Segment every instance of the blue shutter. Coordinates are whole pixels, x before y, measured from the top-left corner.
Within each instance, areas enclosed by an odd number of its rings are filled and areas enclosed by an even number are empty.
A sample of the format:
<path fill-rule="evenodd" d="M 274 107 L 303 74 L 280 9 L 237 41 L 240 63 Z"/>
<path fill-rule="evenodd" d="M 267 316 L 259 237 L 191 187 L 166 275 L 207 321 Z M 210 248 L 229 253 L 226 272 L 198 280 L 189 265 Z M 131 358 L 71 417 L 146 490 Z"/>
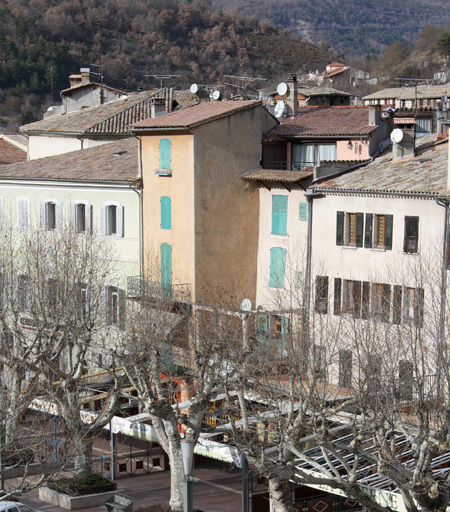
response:
<path fill-rule="evenodd" d="M 287 220 L 288 198 L 287 196 L 281 196 L 274 195 L 272 198 L 272 234 L 281 235 L 287 235 Z"/>
<path fill-rule="evenodd" d="M 161 228 L 170 230 L 171 228 L 171 198 L 169 197 L 164 196 L 162 197 L 161 198 Z"/>
<path fill-rule="evenodd" d="M 271 249 L 270 256 L 270 272 L 269 287 L 284 288 L 285 275 L 286 253 L 286 249 L 276 247 Z"/>
<path fill-rule="evenodd" d="M 307 203 L 299 203 L 299 220 L 303 221 L 307 221 Z"/>
<path fill-rule="evenodd" d="M 159 143 L 160 155 L 160 169 L 170 169 L 171 167 L 171 141 L 168 139 L 161 139 Z"/>
<path fill-rule="evenodd" d="M 160 248 L 161 266 L 161 282 L 162 298 L 167 299 L 171 297 L 172 293 L 172 248 L 170 244 L 163 243 Z"/>

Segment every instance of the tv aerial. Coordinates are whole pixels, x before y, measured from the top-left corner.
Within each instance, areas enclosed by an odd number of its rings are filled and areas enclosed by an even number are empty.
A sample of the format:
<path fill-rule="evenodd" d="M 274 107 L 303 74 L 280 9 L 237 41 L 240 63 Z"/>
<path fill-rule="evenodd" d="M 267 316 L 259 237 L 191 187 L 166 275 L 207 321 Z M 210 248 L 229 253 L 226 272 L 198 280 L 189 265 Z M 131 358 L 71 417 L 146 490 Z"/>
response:
<path fill-rule="evenodd" d="M 285 109 L 285 102 L 281 100 L 276 105 L 274 110 L 274 114 L 277 119 L 281 119 L 283 117 Z"/>
<path fill-rule="evenodd" d="M 401 142 L 403 138 L 404 134 L 402 130 L 398 128 L 395 128 L 391 133 L 390 137 L 392 141 L 392 142 L 397 144 Z"/>

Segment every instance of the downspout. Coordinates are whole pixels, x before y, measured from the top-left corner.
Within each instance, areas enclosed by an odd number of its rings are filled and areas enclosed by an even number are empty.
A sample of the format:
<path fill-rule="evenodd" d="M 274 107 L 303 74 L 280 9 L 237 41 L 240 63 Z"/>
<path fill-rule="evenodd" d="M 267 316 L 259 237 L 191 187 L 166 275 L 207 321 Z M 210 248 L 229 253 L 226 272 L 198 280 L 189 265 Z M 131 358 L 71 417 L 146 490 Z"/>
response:
<path fill-rule="evenodd" d="M 139 197 L 139 241 L 140 239 L 139 247 L 140 273 L 141 279 L 144 279 L 144 251 L 143 228 L 143 206 L 142 191 L 144 186 L 142 172 L 142 142 L 141 138 L 134 133 L 131 134 L 138 140 L 138 173 L 140 181 L 140 185 L 139 189 L 132 189 L 137 193 Z"/>
<path fill-rule="evenodd" d="M 441 295 L 440 314 L 439 337 L 439 345 L 445 352 L 442 357 L 438 357 L 438 361 L 446 361 L 447 359 L 446 327 L 447 299 L 447 274 L 448 256 L 447 251 L 449 239 L 449 200 L 442 198 L 436 198 L 436 203 L 445 209 L 444 241 L 443 246 L 442 271 L 441 282 Z M 441 388 L 440 384 L 441 368 L 438 368 L 438 387 L 437 392 L 440 393 Z"/>
<path fill-rule="evenodd" d="M 76 139 L 80 141 L 80 150 L 83 150 L 84 148 L 84 138 L 83 138 L 80 136 L 76 136 Z"/>

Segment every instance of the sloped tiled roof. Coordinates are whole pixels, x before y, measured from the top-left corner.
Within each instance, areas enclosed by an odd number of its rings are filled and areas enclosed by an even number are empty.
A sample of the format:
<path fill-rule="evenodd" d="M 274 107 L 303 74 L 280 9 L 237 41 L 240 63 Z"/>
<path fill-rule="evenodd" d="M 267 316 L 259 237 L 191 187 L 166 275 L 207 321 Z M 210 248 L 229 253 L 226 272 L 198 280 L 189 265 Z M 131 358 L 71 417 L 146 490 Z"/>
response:
<path fill-rule="evenodd" d="M 159 91 L 148 91 L 130 95 L 126 98 L 100 105 L 86 108 L 78 111 L 51 116 L 45 119 L 19 127 L 20 131 L 28 135 L 47 133 L 52 134 L 59 134 L 124 135 L 129 134 L 126 126 L 151 116 L 150 98 L 157 95 Z"/>
<path fill-rule="evenodd" d="M 417 86 L 417 90 L 413 87 L 386 88 L 364 97 L 361 99 L 366 100 L 389 99 L 411 100 L 415 99 L 417 93 L 417 99 L 425 99 L 440 98 L 445 94 L 449 92 L 449 84 Z"/>
<path fill-rule="evenodd" d="M 348 70 L 350 68 L 348 67 L 342 67 L 344 68 L 336 69 L 326 73 L 327 78 L 328 77 L 331 77 L 342 73 Z"/>
<path fill-rule="evenodd" d="M 88 83 L 78 84 L 61 91 L 61 96 L 64 96 L 69 94 L 73 92 L 74 91 L 82 89 L 91 87 L 92 88 L 100 88 L 104 90 L 110 90 L 108 91 L 114 92 L 118 94 L 124 94 L 123 92 L 119 90 L 105 85 L 99 84 L 95 82 L 86 82 Z M 69 78 L 80 76 L 81 78 L 81 75 L 71 75 Z"/>
<path fill-rule="evenodd" d="M 12 144 L 1 137 L 0 142 L 0 165 L 17 163 L 19 162 L 23 162 L 27 160 L 27 152 Z"/>
<path fill-rule="evenodd" d="M 113 143 L 109 143 L 91 148 L 50 157 L 14 164 L 0 166 L 0 180 L 5 178 L 74 181 L 72 180 L 94 181 L 116 181 L 135 182 L 138 178 L 138 141 L 134 138 L 129 138 Z"/>
<path fill-rule="evenodd" d="M 280 125 L 267 134 L 268 138 L 277 137 L 292 137 L 337 136 L 365 136 L 377 129 L 377 126 L 369 126 L 368 122 L 369 118 L 369 107 L 353 106 L 346 106 L 324 107 L 313 106 L 311 107 L 302 107 L 298 109 L 298 115 L 293 118 L 287 118 L 282 121 Z"/>
<path fill-rule="evenodd" d="M 375 160 L 361 168 L 334 178 L 321 180 L 318 184 L 314 184 L 313 188 L 320 191 L 345 192 L 357 191 L 362 192 L 389 193 L 405 193 L 413 195 L 438 195 L 445 196 L 449 194 L 447 187 L 447 177 L 448 143 L 441 143 L 420 151 L 413 159 L 393 161 L 390 154 Z"/>
<path fill-rule="evenodd" d="M 166 115 L 156 118 L 150 118 L 133 124 L 131 130 L 156 129 L 187 129 L 213 120 L 222 117 L 230 115 L 234 113 L 256 107 L 261 105 L 261 101 L 218 101 L 216 102 L 202 102 L 187 108 L 177 110 Z"/>
<path fill-rule="evenodd" d="M 324 86 L 322 87 L 310 87 L 298 86 L 298 93 L 303 94 L 308 96 L 329 95 L 352 96 L 352 94 L 342 91 L 329 87 Z"/>
<path fill-rule="evenodd" d="M 247 174 L 241 177 L 247 181 L 276 181 L 289 183 L 294 183 L 310 177 L 313 175 L 313 171 L 290 171 L 282 170 L 262 169 L 258 169 Z"/>

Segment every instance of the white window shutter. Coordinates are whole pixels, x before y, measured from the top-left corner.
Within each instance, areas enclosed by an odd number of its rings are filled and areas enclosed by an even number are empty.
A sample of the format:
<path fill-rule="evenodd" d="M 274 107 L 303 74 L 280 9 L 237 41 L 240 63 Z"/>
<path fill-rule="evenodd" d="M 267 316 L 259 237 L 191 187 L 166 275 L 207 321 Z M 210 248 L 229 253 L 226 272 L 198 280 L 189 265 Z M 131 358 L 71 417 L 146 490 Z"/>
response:
<path fill-rule="evenodd" d="M 72 203 L 70 205 L 70 224 L 71 230 L 75 232 L 77 231 L 76 218 L 76 205 Z"/>
<path fill-rule="evenodd" d="M 102 235 L 106 235 L 107 231 L 107 209 L 106 205 L 101 205 L 101 233 Z"/>
<path fill-rule="evenodd" d="M 55 230 L 57 231 L 61 231 L 62 225 L 62 203 L 58 201 L 55 205 Z"/>
<path fill-rule="evenodd" d="M 20 230 L 22 227 L 22 201 L 24 200 L 19 199 L 17 202 L 17 209 L 16 213 L 17 217 L 17 226 Z"/>
<path fill-rule="evenodd" d="M 86 204 L 85 211 L 85 222 L 86 234 L 91 234 L 92 228 L 91 229 L 92 216 L 91 214 L 92 206 L 88 204 Z"/>
<path fill-rule="evenodd" d="M 117 234 L 120 238 L 124 236 L 123 228 L 124 212 L 124 207 L 122 206 L 117 206 Z"/>
<path fill-rule="evenodd" d="M 107 323 L 107 311 L 108 303 L 107 305 L 108 295 L 108 286 L 107 288 L 106 286 L 102 288 L 101 293 L 100 301 L 101 317 L 101 321 L 102 325 L 106 325 Z"/>
<path fill-rule="evenodd" d="M 0 197 L 0 228 L 3 224 L 3 197 Z"/>
<path fill-rule="evenodd" d="M 45 232 L 47 223 L 46 220 L 47 207 L 46 209 L 47 204 L 45 202 L 41 202 L 40 205 L 40 227 L 43 232 L 44 230 Z"/>

